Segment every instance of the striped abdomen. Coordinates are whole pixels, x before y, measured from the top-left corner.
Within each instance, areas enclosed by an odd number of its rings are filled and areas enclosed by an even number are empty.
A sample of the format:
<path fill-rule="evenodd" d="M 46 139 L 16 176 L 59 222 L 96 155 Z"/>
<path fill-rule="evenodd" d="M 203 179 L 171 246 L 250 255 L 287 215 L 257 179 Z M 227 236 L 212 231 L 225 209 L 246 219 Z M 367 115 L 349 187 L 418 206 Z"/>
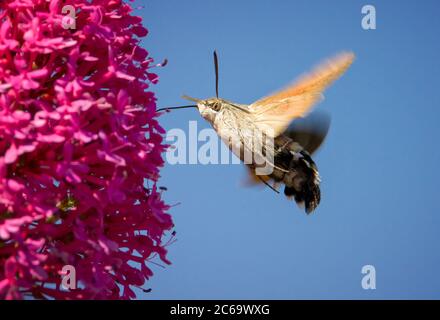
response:
<path fill-rule="evenodd" d="M 293 198 L 299 206 L 304 206 L 307 213 L 311 213 L 320 204 L 320 190 L 319 186 L 320 180 L 318 171 L 314 162 L 307 151 L 300 145 L 285 135 L 281 135 L 275 139 L 275 155 L 274 159 L 275 167 L 273 172 L 269 177 L 276 182 L 285 184 L 284 193 L 288 198 Z"/>

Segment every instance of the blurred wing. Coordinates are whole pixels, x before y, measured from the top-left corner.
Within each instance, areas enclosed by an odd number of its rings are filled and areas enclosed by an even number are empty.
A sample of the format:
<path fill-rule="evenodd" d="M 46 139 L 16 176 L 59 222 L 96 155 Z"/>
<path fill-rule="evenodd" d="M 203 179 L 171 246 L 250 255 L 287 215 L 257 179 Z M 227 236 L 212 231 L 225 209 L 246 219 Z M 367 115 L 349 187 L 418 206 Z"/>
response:
<path fill-rule="evenodd" d="M 327 113 L 321 112 L 313 112 L 306 117 L 292 122 L 283 134 L 287 136 L 293 140 L 301 145 L 310 155 L 313 155 L 322 144 L 328 132 L 331 123 L 330 117 Z"/>
<path fill-rule="evenodd" d="M 319 100 L 323 97 L 322 93 L 324 89 L 343 74 L 349 67 L 353 61 L 354 57 L 354 53 L 342 53 L 322 64 L 310 73 L 303 76 L 295 83 L 287 88 L 272 95 L 259 100 L 249 106 L 249 110 L 254 114 L 256 124 L 268 133 L 272 130 L 275 137 L 284 132 L 292 120 L 305 116 Z"/>

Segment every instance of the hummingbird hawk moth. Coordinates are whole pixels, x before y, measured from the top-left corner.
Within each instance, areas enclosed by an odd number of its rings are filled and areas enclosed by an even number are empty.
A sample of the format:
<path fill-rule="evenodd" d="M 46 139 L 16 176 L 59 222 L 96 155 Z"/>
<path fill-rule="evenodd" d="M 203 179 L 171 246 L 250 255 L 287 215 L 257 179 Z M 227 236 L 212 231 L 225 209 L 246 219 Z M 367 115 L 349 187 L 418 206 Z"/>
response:
<path fill-rule="evenodd" d="M 158 111 L 172 109 L 197 107 L 202 117 L 208 121 L 235 155 L 245 162 L 248 167 L 252 181 L 264 183 L 277 193 L 280 185 L 284 184 L 284 194 L 290 199 L 294 199 L 299 206 L 304 207 L 307 214 L 313 212 L 319 204 L 321 199 L 320 184 L 320 179 L 317 167 L 311 156 L 322 143 L 327 133 L 329 125 L 328 119 L 320 123 L 310 118 L 307 125 L 296 129 L 295 124 L 308 115 L 314 105 L 323 98 L 323 90 L 343 74 L 347 70 L 354 60 L 354 54 L 350 52 L 344 52 L 328 60 L 320 65 L 311 72 L 300 77 L 295 83 L 280 91 L 256 101 L 250 105 L 240 104 L 219 98 L 218 91 L 218 59 L 214 50 L 214 60 L 216 80 L 216 98 L 198 99 L 186 96 L 184 98 L 196 103 L 195 105 L 159 109 Z"/>

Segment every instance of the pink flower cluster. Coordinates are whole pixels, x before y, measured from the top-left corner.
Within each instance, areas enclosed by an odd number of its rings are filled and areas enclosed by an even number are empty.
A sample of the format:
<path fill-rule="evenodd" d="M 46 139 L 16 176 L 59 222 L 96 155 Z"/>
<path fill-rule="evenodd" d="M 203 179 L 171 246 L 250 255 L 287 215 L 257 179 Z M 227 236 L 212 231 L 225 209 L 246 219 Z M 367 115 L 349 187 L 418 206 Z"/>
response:
<path fill-rule="evenodd" d="M 132 15 L 132 7 L 121 0 L 1 0 L 0 6 L 0 299 L 19 299 L 28 297 L 54 299 L 135 299 L 134 287 L 142 288 L 152 273 L 149 261 L 156 256 L 167 264 L 164 237 L 174 224 L 155 185 L 163 162 L 162 154 L 166 147 L 162 142 L 163 129 L 158 125 L 154 93 L 148 91 L 149 84 L 157 82 L 157 75 L 148 71 L 154 65 L 146 50 L 139 46 L 140 38 L 148 35 L 139 17 Z M 75 268 L 76 286 L 67 289 L 62 286 L 62 268 L 67 265 Z M 74 6 L 75 17 L 66 19 L 64 6 Z M 75 28 L 65 28 L 74 20 Z"/>

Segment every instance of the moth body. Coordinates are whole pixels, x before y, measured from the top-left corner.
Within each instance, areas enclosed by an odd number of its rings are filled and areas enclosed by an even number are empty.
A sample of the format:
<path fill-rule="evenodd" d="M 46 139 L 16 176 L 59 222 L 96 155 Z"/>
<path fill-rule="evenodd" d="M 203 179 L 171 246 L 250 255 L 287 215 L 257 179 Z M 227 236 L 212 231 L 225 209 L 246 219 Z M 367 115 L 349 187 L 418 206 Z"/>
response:
<path fill-rule="evenodd" d="M 317 167 L 311 156 L 322 143 L 327 133 L 328 123 L 313 125 L 308 128 L 289 129 L 290 125 L 297 123 L 298 119 L 306 117 L 316 103 L 322 99 L 325 88 L 342 75 L 351 64 L 355 54 L 347 52 L 339 55 L 321 65 L 310 73 L 305 75 L 294 84 L 272 95 L 263 98 L 249 105 L 234 103 L 218 97 L 218 64 L 216 52 L 214 58 L 216 70 L 216 89 L 217 97 L 203 100 L 185 96 L 186 99 L 196 102 L 200 115 L 211 124 L 221 138 L 236 156 L 248 166 L 251 177 L 255 183 L 263 182 L 270 186 L 269 182 L 273 183 L 272 189 L 276 190 L 280 184 L 284 184 L 284 195 L 295 200 L 299 206 L 304 206 L 307 213 L 314 211 L 321 201 L 320 178 Z M 264 174 L 259 171 L 263 167 L 270 167 L 269 172 Z"/>
<path fill-rule="evenodd" d="M 284 184 L 284 194 L 289 198 L 293 199 L 310 214 L 320 203 L 319 174 L 315 164 L 305 149 L 291 138 L 284 134 L 275 138 L 273 143 L 268 145 L 265 140 L 267 133 L 256 125 L 252 115 L 246 111 L 248 105 L 239 105 L 223 99 L 212 98 L 205 100 L 199 100 L 197 105 L 202 117 L 209 121 L 219 136 L 235 155 L 248 166 L 253 175 L 257 166 L 271 166 L 271 173 L 259 178 L 273 180 L 276 185 Z M 247 151 L 251 156 L 244 158 Z"/>

